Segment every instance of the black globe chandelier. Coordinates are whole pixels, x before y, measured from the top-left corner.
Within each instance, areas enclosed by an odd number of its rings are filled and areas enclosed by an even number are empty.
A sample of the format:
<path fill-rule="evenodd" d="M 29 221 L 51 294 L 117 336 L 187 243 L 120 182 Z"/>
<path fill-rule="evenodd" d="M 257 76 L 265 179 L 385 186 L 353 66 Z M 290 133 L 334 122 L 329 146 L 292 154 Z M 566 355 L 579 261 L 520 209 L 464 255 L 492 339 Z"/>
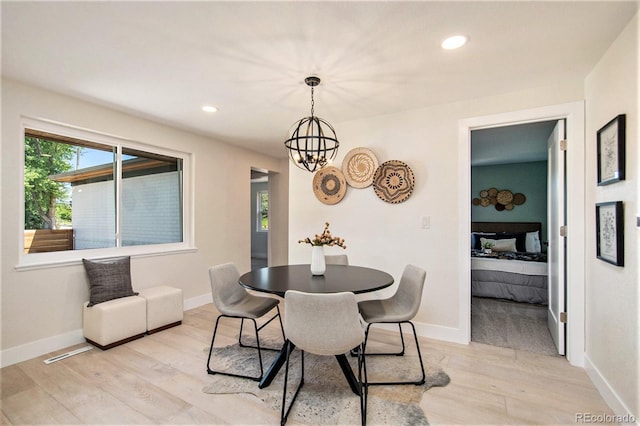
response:
<path fill-rule="evenodd" d="M 321 169 L 332 161 L 336 156 L 339 145 L 334 128 L 326 121 L 314 115 L 314 87 L 320 84 L 320 78 L 316 76 L 310 76 L 305 78 L 305 82 L 311 89 L 311 116 L 303 118 L 295 123 L 292 127 L 289 133 L 289 137 L 284 143 L 294 164 L 300 168 L 310 172 L 314 172 Z"/>

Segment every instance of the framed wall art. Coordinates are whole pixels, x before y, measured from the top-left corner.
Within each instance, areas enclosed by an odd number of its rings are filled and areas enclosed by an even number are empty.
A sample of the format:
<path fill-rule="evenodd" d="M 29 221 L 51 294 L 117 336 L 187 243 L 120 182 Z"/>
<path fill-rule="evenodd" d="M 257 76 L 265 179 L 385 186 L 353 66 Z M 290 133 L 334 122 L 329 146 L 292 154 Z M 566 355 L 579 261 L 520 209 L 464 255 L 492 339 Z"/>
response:
<path fill-rule="evenodd" d="M 626 114 L 620 114 L 610 121 L 597 132 L 597 182 L 598 186 L 606 185 L 620 181 L 625 179 L 625 136 Z"/>
<path fill-rule="evenodd" d="M 597 258 L 617 266 L 624 266 L 624 228 L 623 205 L 622 201 L 606 202 L 596 204 L 596 227 L 597 249 Z"/>

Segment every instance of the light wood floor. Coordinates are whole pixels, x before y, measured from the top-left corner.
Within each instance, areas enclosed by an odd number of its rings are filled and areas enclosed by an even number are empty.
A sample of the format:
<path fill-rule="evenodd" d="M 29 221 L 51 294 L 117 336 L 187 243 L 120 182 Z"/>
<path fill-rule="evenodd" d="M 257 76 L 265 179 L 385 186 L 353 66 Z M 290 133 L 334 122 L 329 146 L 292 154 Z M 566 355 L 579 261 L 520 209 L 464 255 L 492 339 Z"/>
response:
<path fill-rule="evenodd" d="M 279 414 L 270 410 L 252 395 L 212 395 L 203 393 L 201 388 L 210 382 L 205 366 L 213 323 L 217 314 L 210 304 L 187 312 L 182 325 L 106 351 L 96 349 L 47 365 L 43 363 L 44 359 L 86 345 L 80 345 L 1 369 L 1 424 L 239 424 L 246 425 L 279 424 Z M 582 369 L 573 367 L 563 358 L 538 355 L 475 343 L 460 345 L 422 338 L 421 345 L 425 358 L 440 360 L 441 367 L 451 376 L 451 383 L 443 388 L 433 388 L 426 392 L 421 404 L 431 424 L 576 424 L 576 413 L 612 414 Z M 220 342 L 234 343 L 236 327 L 222 326 Z M 373 331 L 371 338 L 381 343 L 390 342 L 393 334 L 383 331 Z M 374 418 L 368 418 L 370 424 L 376 424 Z"/>

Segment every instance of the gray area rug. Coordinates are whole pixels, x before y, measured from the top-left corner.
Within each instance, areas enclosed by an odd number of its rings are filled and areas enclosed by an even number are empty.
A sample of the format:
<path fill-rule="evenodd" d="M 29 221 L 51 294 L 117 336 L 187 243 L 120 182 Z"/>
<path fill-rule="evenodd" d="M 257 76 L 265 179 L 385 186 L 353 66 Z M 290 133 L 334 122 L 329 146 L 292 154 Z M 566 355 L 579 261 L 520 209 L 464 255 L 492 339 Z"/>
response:
<path fill-rule="evenodd" d="M 331 356 L 324 357 L 305 353 L 305 383 L 289 415 L 289 419 L 312 425 L 360 425 L 359 397 L 351 391 L 335 358 Z M 424 392 L 433 386 L 446 386 L 450 381 L 449 377 L 438 365 L 440 359 L 430 358 L 423 348 L 423 360 L 425 364 L 426 380 L 425 385 L 377 386 L 370 387 L 367 408 L 367 423 L 373 425 L 428 425 L 428 420 L 419 405 Z M 284 371 L 284 365 L 271 385 L 260 390 L 256 381 L 220 375 L 210 375 L 211 383 L 203 388 L 203 392 L 211 394 L 248 393 L 258 397 L 277 413 L 281 411 Z M 392 380 L 415 380 L 420 377 L 419 362 L 414 346 L 408 346 L 404 356 L 379 356 L 367 358 L 367 370 L 370 381 Z M 259 375 L 256 350 L 242 348 L 235 344 L 230 346 L 214 349 L 211 365 L 215 370 L 240 372 L 244 374 Z M 287 404 L 291 399 L 300 377 L 300 350 L 292 353 L 289 375 Z M 277 353 L 269 351 L 263 351 L 263 363 L 266 371 Z M 348 357 L 357 378 L 357 358 Z M 260 341 L 262 346 L 277 347 L 283 343 L 265 342 Z"/>
<path fill-rule="evenodd" d="M 559 356 L 547 326 L 547 306 L 534 304 L 520 303 L 497 299 L 473 297 L 471 313 L 472 317 L 472 341 L 491 345 L 553 356 Z"/>

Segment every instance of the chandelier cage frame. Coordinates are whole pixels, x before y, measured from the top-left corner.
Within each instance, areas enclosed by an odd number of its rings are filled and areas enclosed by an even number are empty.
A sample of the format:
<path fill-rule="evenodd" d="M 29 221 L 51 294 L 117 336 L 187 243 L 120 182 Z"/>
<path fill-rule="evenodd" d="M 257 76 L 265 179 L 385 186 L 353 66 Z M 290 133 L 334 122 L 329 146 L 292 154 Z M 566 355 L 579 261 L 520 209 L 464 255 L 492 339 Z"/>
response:
<path fill-rule="evenodd" d="M 311 115 L 303 118 L 293 124 L 289 133 L 289 137 L 284 143 L 288 151 L 290 158 L 297 167 L 310 172 L 314 172 L 321 169 L 334 160 L 337 154 L 339 143 L 333 126 L 325 120 L 314 115 L 314 87 L 320 83 L 320 78 L 314 76 L 305 78 L 305 83 L 311 87 Z"/>

